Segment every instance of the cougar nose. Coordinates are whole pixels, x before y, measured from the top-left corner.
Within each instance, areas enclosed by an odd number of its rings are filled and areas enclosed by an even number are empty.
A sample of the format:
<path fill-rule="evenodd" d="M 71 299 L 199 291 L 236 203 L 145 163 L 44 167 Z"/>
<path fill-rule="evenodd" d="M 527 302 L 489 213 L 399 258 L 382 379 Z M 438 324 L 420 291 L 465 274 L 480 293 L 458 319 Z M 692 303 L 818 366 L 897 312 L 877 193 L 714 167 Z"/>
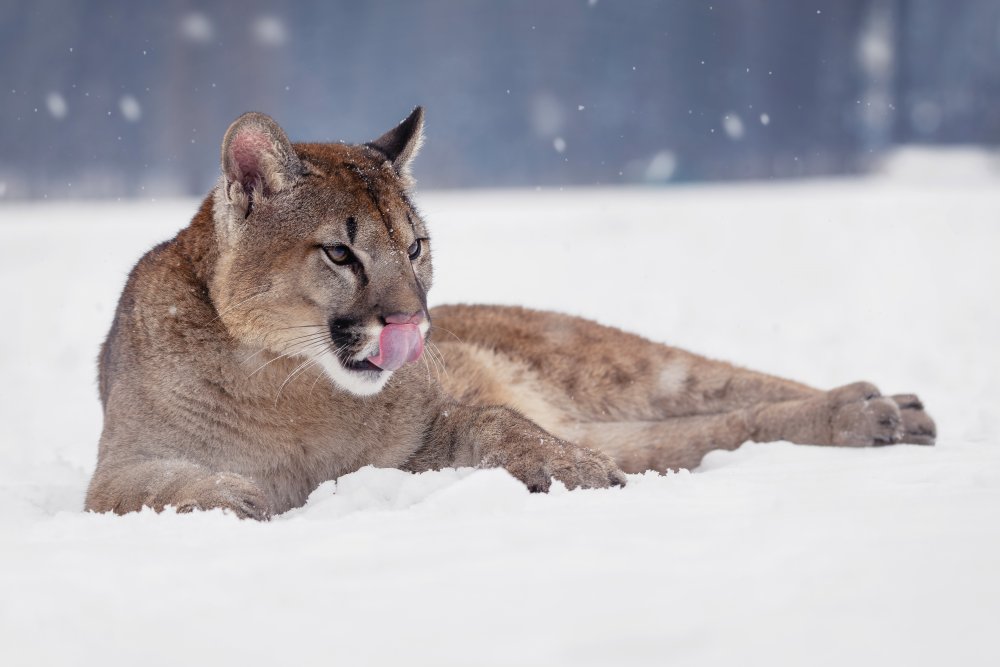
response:
<path fill-rule="evenodd" d="M 418 325 L 423 321 L 424 317 L 423 311 L 419 311 L 411 314 L 401 313 L 396 313 L 385 316 L 384 320 L 386 324 L 413 324 Z"/>

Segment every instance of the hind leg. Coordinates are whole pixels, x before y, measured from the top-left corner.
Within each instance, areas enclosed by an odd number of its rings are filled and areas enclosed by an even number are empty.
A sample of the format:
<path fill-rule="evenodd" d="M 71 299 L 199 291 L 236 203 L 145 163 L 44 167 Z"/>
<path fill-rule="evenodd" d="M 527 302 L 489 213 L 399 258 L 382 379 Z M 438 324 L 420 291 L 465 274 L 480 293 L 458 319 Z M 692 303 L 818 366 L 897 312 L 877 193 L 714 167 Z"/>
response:
<path fill-rule="evenodd" d="M 935 425 L 915 395 L 884 398 L 872 384 L 860 383 L 828 391 L 701 357 L 579 318 L 515 308 L 484 306 L 463 306 L 434 309 L 435 324 L 448 332 L 437 338 L 448 372 L 442 383 L 463 403 L 507 405 L 567 440 L 580 442 L 610 454 L 625 471 L 696 466 L 711 449 L 734 449 L 747 440 L 762 442 L 785 440 L 803 444 L 861 446 L 897 443 L 934 444 Z"/>
<path fill-rule="evenodd" d="M 801 444 L 862 447 L 900 443 L 933 444 L 935 435 L 934 423 L 920 408 L 913 396 L 883 397 L 869 383 L 855 383 L 811 398 L 762 404 L 720 414 L 690 416 L 654 421 L 614 422 L 579 422 L 568 425 L 560 435 L 605 452 L 626 472 L 696 467 L 707 452 L 717 449 L 734 450 L 746 441 L 767 442 L 785 440 Z"/>
<path fill-rule="evenodd" d="M 473 401 L 481 401 L 483 384 L 530 386 L 535 393 L 543 392 L 550 403 L 576 421 L 611 421 L 656 420 L 681 416 L 726 412 L 761 403 L 802 399 L 819 395 L 823 392 L 797 382 L 740 368 L 645 339 L 639 336 L 577 317 L 512 307 L 488 306 L 445 306 L 432 310 L 434 341 L 451 376 L 442 379 L 454 396 Z M 490 397 L 496 398 L 500 393 L 493 390 Z"/>

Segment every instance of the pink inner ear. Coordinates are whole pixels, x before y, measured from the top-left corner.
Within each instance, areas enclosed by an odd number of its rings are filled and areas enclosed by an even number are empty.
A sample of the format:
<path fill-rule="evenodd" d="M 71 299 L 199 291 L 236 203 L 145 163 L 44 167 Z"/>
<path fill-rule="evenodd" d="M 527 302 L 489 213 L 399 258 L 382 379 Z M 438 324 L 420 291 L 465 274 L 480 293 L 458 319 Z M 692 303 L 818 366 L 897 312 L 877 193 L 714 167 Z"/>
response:
<path fill-rule="evenodd" d="M 245 189 L 252 188 L 258 181 L 264 183 L 262 171 L 262 159 L 264 154 L 272 150 L 272 146 L 266 134 L 252 130 L 245 130 L 240 132 L 232 139 L 229 147 L 230 163 L 233 172 L 230 177 L 242 183 Z"/>

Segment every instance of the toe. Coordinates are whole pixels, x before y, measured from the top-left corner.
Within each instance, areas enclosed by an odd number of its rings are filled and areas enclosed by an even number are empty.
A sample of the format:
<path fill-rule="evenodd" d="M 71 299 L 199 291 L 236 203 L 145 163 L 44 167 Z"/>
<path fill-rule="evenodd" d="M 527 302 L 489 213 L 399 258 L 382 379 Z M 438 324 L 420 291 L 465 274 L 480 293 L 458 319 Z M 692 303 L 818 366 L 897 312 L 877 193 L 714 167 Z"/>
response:
<path fill-rule="evenodd" d="M 886 398 L 874 398 L 874 399 L 846 404 L 837 409 L 832 419 L 833 435 L 833 444 L 843 446 L 872 446 L 894 444 L 900 441 L 903 433 L 901 412 L 895 402 Z"/>
<path fill-rule="evenodd" d="M 877 446 L 895 444 L 901 441 L 903 433 L 901 412 L 895 402 L 890 399 L 880 398 L 870 401 L 866 407 L 871 414 L 872 422 L 872 436 L 873 444 Z"/>
<path fill-rule="evenodd" d="M 914 394 L 898 394 L 890 397 L 894 402 L 896 402 L 900 409 L 907 410 L 923 410 L 924 407 L 918 396 Z"/>
<path fill-rule="evenodd" d="M 835 405 L 844 405 L 861 401 L 867 401 L 880 397 L 881 393 L 874 384 L 867 382 L 857 382 L 828 391 L 828 399 Z"/>
<path fill-rule="evenodd" d="M 924 410 L 906 409 L 901 411 L 903 428 L 902 442 L 911 444 L 932 445 L 936 443 L 936 426 L 932 418 Z"/>

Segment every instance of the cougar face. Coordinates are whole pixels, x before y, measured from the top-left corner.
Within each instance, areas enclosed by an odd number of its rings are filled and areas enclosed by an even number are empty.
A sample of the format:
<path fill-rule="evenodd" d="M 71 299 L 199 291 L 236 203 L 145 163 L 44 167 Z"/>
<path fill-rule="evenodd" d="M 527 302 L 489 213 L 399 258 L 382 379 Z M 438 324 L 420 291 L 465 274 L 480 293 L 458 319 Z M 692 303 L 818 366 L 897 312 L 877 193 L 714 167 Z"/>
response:
<path fill-rule="evenodd" d="M 265 349 L 275 355 L 301 358 L 301 369 L 318 363 L 337 387 L 362 396 L 379 392 L 395 370 L 420 358 L 429 323 L 425 298 L 433 277 L 427 228 L 406 194 L 410 181 L 408 166 L 421 141 L 422 111 L 418 108 L 403 123 L 374 142 L 365 145 L 291 144 L 273 120 L 260 114 L 245 114 L 231 126 L 223 143 L 223 174 L 214 197 L 214 216 L 220 251 L 210 290 L 219 318 L 232 336 L 249 348 Z"/>

